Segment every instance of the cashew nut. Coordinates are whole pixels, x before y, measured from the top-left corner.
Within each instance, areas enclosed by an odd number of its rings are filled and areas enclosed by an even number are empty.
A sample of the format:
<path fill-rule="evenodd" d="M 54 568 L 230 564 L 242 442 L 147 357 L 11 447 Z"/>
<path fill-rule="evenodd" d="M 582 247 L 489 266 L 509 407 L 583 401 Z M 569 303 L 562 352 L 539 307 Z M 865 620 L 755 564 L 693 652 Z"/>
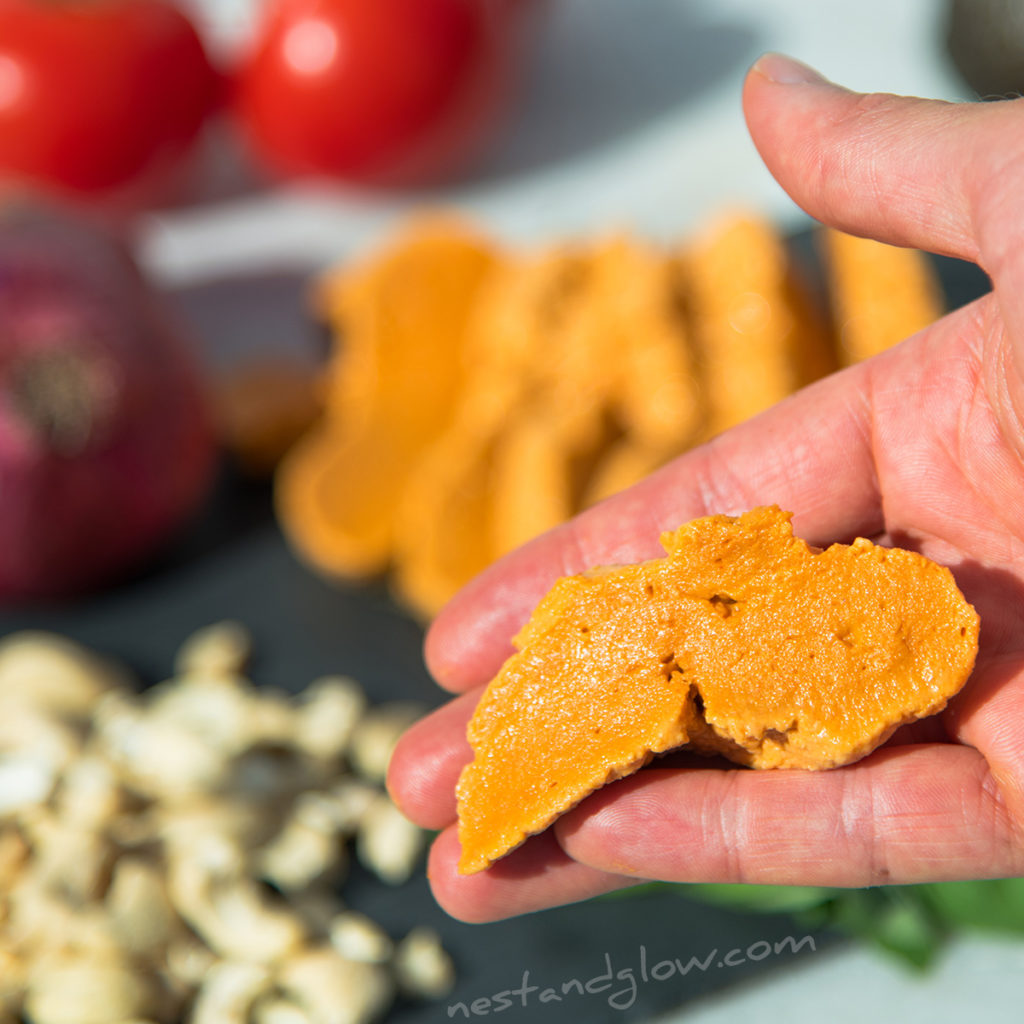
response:
<path fill-rule="evenodd" d="M 110 688 L 127 685 L 127 676 L 107 661 L 68 638 L 41 631 L 23 631 L 9 635 L 0 642 L 0 693 L 5 703 L 19 702 L 61 719 L 85 719 L 91 712 L 99 696 Z"/>
<path fill-rule="evenodd" d="M 27 832 L 33 848 L 34 873 L 42 883 L 64 894 L 75 903 L 86 903 L 101 897 L 115 852 L 104 837 L 97 832 L 81 828 L 55 816 L 40 814 L 27 824 Z"/>
<path fill-rule="evenodd" d="M 334 760 L 344 755 L 366 705 L 366 696 L 358 683 L 346 677 L 332 676 L 316 680 L 306 689 L 296 715 L 296 742 L 299 748 L 311 757 L 323 760 Z"/>
<path fill-rule="evenodd" d="M 391 755 L 401 735 L 424 714 L 425 708 L 418 703 L 396 701 L 377 706 L 367 711 L 359 721 L 352 738 L 349 756 L 355 771 L 371 782 L 383 783 Z"/>
<path fill-rule="evenodd" d="M 358 830 L 363 820 L 380 795 L 380 789 L 360 779 L 349 776 L 340 779 L 325 796 L 325 810 L 330 816 L 336 829 L 344 835 L 354 835 Z"/>
<path fill-rule="evenodd" d="M 357 851 L 360 862 L 384 881 L 393 884 L 401 884 L 411 876 L 418 862 L 424 846 L 424 833 L 404 816 L 401 812 L 383 793 L 377 797 L 363 816 L 357 838 Z"/>
<path fill-rule="evenodd" d="M 253 1024 L 311 1024 L 311 1017 L 299 1006 L 290 1000 L 278 997 L 262 1000 L 254 1006 L 251 1017 Z"/>
<path fill-rule="evenodd" d="M 180 646 L 175 659 L 175 673 L 180 676 L 233 677 L 243 673 L 251 654 L 252 640 L 249 632 L 244 625 L 236 621 L 226 620 L 195 630 Z"/>
<path fill-rule="evenodd" d="M 171 866 L 169 892 L 173 903 L 182 917 L 215 953 L 222 957 L 258 963 L 266 963 L 282 959 L 300 945 L 306 936 L 305 928 L 295 915 L 283 906 L 272 906 L 256 883 L 246 878 L 219 879 L 194 862 L 183 861 Z"/>
<path fill-rule="evenodd" d="M 194 1003 L 189 1024 L 248 1024 L 250 1011 L 256 1001 L 271 986 L 271 973 L 264 965 L 226 960 L 215 965 L 207 972 Z"/>
<path fill-rule="evenodd" d="M 380 966 L 346 959 L 330 947 L 309 949 L 289 959 L 282 967 L 276 980 L 283 994 L 305 1011 L 311 1024 L 369 1024 L 388 1006 L 392 998 L 394 986 L 388 971 Z"/>
<path fill-rule="evenodd" d="M 100 831 L 125 808 L 125 797 L 117 773 L 109 760 L 94 753 L 83 755 L 65 768 L 55 802 L 56 815 L 65 823 L 87 830 Z"/>
<path fill-rule="evenodd" d="M 154 863 L 137 856 L 123 856 L 116 862 L 104 902 L 114 932 L 124 950 L 131 950 L 133 955 L 156 960 L 180 930 L 175 911 L 168 898 L 162 873 Z"/>
<path fill-rule="evenodd" d="M 25 1014 L 35 1024 L 109 1024 L 113 1021 L 149 1015 L 156 997 L 152 983 L 126 962 L 93 959 L 85 954 L 65 956 L 33 971 L 25 998 Z"/>
<path fill-rule="evenodd" d="M 329 936 L 332 947 L 340 954 L 350 960 L 368 963 L 387 963 L 394 953 L 394 945 L 391 939 L 382 928 L 365 915 L 355 911 L 347 911 L 336 916 L 330 926 Z"/>
<path fill-rule="evenodd" d="M 0 758 L 0 818 L 12 815 L 20 810 L 41 804 L 47 800 L 57 781 L 59 766 L 43 751 L 21 750 Z"/>
<path fill-rule="evenodd" d="M 317 828 L 295 815 L 284 827 L 271 843 L 258 852 L 255 861 L 261 876 L 284 892 L 303 889 L 326 875 L 335 875 L 344 865 L 344 848 L 333 831 Z"/>
<path fill-rule="evenodd" d="M 455 971 L 453 962 L 442 946 L 439 935 L 431 928 L 419 927 L 412 930 L 400 941 L 395 951 L 393 965 L 397 982 L 402 992 L 411 997 L 436 999 L 447 995 L 455 984 Z"/>
<path fill-rule="evenodd" d="M 166 951 L 165 975 L 172 986 L 182 992 L 191 993 L 200 985 L 207 974 L 218 961 L 213 951 L 190 933 L 186 932 L 169 944 Z"/>

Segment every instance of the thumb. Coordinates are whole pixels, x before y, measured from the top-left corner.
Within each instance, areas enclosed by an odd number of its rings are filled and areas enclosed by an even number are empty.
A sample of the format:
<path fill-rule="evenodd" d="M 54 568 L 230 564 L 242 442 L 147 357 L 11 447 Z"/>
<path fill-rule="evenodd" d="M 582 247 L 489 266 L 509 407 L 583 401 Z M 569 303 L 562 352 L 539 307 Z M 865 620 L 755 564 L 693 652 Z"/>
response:
<path fill-rule="evenodd" d="M 987 305 L 977 329 L 986 345 L 984 359 L 989 396 L 1006 437 L 1024 459 L 1024 247 L 1020 243 L 1024 227 L 1024 99 L 987 103 L 953 103 L 884 94 L 858 94 L 830 82 L 805 65 L 776 54 L 766 54 L 755 63 L 745 81 L 743 100 L 749 131 L 764 161 L 784 189 L 811 215 L 832 227 L 890 242 L 977 262 L 993 280 L 997 306 Z"/>
<path fill-rule="evenodd" d="M 990 177 L 992 158 L 1005 159 L 1008 134 L 1020 134 L 1022 111 L 1016 103 L 960 104 L 883 94 L 859 94 L 833 84 L 807 66 L 777 54 L 765 54 L 755 63 L 745 81 L 743 103 L 750 133 L 766 165 L 786 191 L 813 217 L 840 229 L 886 241 L 977 261 L 980 247 L 975 228 L 982 182 Z"/>

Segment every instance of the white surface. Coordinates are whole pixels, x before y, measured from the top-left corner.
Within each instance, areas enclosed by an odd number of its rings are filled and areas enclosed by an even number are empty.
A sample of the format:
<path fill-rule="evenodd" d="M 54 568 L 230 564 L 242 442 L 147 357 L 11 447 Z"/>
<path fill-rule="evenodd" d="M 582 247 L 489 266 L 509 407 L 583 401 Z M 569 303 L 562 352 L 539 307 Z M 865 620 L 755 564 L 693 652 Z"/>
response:
<path fill-rule="evenodd" d="M 747 67 L 764 50 L 779 49 L 812 63 L 831 78 L 854 87 L 958 99 L 964 90 L 940 52 L 939 0 L 860 0 L 811 3 L 799 0 L 552 0 L 551 14 L 519 102 L 496 149 L 471 179 L 456 187 L 410 196 L 375 196 L 306 185 L 247 195 L 153 219 L 146 246 L 147 260 L 169 279 L 186 282 L 228 269 L 328 262 L 366 243 L 411 205 L 457 205 L 510 241 L 527 241 L 629 225 L 654 236 L 676 236 L 690 230 L 702 217 L 726 205 L 746 203 L 788 224 L 799 214 L 763 168 L 747 135 L 740 107 L 740 87 Z M 243 0 L 203 0 L 204 17 L 226 38 L 243 32 L 247 20 Z"/>
<path fill-rule="evenodd" d="M 832 951 L 809 955 L 794 966 L 692 1005 L 682 1012 L 658 1018 L 653 1024 L 735 1024 L 740 1021 L 785 1021 L 789 1024 L 864 1024 L 868 1022 L 910 1024 L 1018 1024 L 1024 1017 L 1021 1008 L 1021 979 L 1024 975 L 1024 943 L 975 938 L 951 943 L 937 969 L 921 976 L 864 949 Z"/>
<path fill-rule="evenodd" d="M 722 206 L 747 203 L 790 227 L 801 215 L 763 169 L 746 133 L 739 102 L 743 73 L 760 52 L 774 48 L 799 57 L 846 86 L 952 99 L 965 98 L 965 89 L 942 56 L 939 0 L 714 0 L 555 0 L 551 23 L 504 141 L 475 177 L 460 186 L 415 196 L 367 196 L 308 186 L 257 192 L 152 219 L 145 241 L 147 261 L 170 282 L 192 283 L 222 272 L 324 264 L 367 243 L 408 208 L 419 204 L 458 206 L 510 241 L 530 241 L 627 225 L 658 237 L 680 236 Z M 1024 946 L 973 940 L 955 944 L 938 969 L 922 981 L 864 950 L 828 952 L 684 1012 L 686 1024 L 724 1024 L 746 1019 L 786 1020 L 790 1024 L 859 1024 L 866 1020 L 960 1024 L 980 1019 L 996 1024 L 1024 1019 L 1017 1005 L 1024 971 Z M 203 17 L 216 27 L 225 49 L 250 25 L 248 0 L 202 0 Z"/>

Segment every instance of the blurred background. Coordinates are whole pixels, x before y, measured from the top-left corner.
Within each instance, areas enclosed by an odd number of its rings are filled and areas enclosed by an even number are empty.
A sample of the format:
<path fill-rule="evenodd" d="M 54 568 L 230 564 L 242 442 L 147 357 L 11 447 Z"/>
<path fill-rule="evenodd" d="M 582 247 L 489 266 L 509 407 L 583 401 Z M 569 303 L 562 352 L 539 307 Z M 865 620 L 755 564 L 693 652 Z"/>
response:
<path fill-rule="evenodd" d="M 809 12 L 802 3 L 688 3 L 654 0 L 627 9 L 611 0 L 557 0 L 547 4 L 522 61 L 516 93 L 480 158 L 442 188 L 383 197 L 300 186 L 275 195 L 235 196 L 215 206 L 160 220 L 150 250 L 152 260 L 164 273 L 183 276 L 206 272 L 199 262 L 298 259 L 332 259 L 365 240 L 415 202 L 455 202 L 509 240 L 528 242 L 627 224 L 655 237 L 671 238 L 695 227 L 706 214 L 724 205 L 749 204 L 790 226 L 799 224 L 797 212 L 762 166 L 746 133 L 739 105 L 739 89 L 747 67 L 765 50 L 778 49 L 794 54 L 849 88 L 905 92 L 950 99 L 973 98 L 979 94 L 960 75 L 945 46 L 948 15 L 945 4 L 909 2 L 892 9 L 869 3 L 853 10 L 829 3 Z M 229 52 L 252 33 L 253 5 L 207 3 L 196 12 Z M 244 173 L 232 187 L 246 190 Z"/>
<path fill-rule="evenodd" d="M 971 101 L 1024 90 L 1024 17 L 1011 1 L 807 3 L 790 0 L 199 0 L 0 0 L 0 567 L 0 1008 L 0 1021 L 426 1022 L 502 1013 L 505 1019 L 716 1023 L 783 1007 L 788 1021 L 1015 1019 L 1024 957 L 1024 885 L 1018 881 L 860 891 L 660 886 L 494 925 L 464 926 L 435 907 L 422 872 L 425 835 L 398 819 L 381 788 L 388 752 L 403 727 L 441 700 L 419 656 L 424 626 L 459 585 L 500 554 L 821 374 L 869 355 L 987 289 L 977 269 L 818 231 L 776 185 L 749 142 L 739 104 L 743 76 L 761 52 L 782 50 L 850 88 Z M 526 974 L 539 986 L 596 980 L 575 1002 L 499 1004 Z"/>

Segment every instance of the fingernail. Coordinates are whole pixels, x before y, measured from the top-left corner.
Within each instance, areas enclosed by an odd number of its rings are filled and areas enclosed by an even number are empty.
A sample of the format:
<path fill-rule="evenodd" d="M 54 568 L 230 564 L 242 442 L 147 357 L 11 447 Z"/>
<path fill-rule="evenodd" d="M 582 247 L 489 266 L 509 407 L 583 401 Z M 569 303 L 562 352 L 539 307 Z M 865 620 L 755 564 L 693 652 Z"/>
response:
<path fill-rule="evenodd" d="M 761 56 L 753 65 L 752 69 L 777 84 L 824 84 L 828 81 L 815 70 L 806 64 L 778 53 L 770 52 Z"/>

